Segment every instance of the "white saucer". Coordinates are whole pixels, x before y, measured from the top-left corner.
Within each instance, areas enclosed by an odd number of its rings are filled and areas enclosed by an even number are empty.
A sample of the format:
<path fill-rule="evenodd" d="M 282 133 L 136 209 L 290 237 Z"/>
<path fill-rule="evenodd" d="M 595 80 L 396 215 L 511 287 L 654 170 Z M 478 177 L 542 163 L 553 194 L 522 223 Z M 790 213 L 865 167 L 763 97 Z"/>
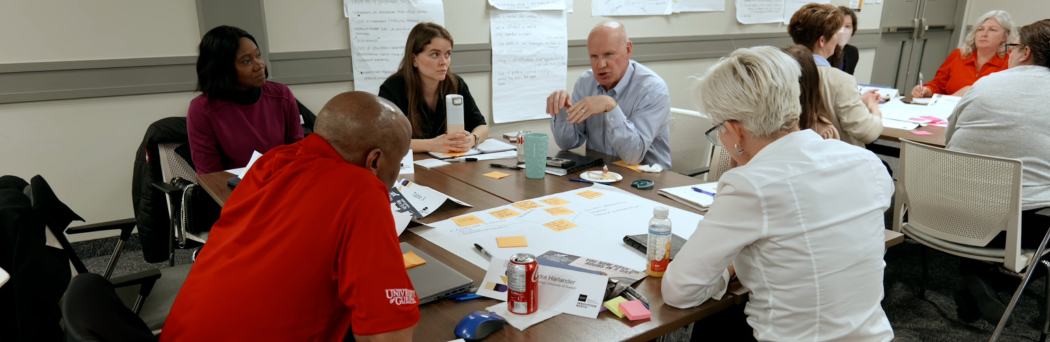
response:
<path fill-rule="evenodd" d="M 619 181 L 623 179 L 622 175 L 615 172 L 611 172 L 607 173 L 614 178 L 612 179 L 600 179 L 602 171 L 586 171 L 580 174 L 580 178 L 589 181 L 596 183 L 601 183 L 606 184 L 615 182 Z M 592 172 L 597 176 L 592 178 L 591 174 Z"/>

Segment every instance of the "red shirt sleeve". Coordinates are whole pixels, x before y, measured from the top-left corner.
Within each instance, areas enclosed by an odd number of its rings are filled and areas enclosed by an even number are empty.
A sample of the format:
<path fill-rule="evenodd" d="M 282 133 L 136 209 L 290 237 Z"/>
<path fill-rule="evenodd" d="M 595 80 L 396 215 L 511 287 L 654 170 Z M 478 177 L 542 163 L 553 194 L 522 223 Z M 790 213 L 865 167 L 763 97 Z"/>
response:
<path fill-rule="evenodd" d="M 187 115 L 187 128 L 192 160 L 197 174 L 204 174 L 223 171 L 222 164 L 222 156 L 214 129 L 206 116 L 207 109 L 204 103 L 206 99 L 199 97 L 191 102 Z"/>
<path fill-rule="evenodd" d="M 343 235 L 342 244 L 334 269 L 340 300 L 350 309 L 352 333 L 359 335 L 373 335 L 400 330 L 410 327 L 419 321 L 418 297 L 404 267 L 403 258 L 389 205 L 388 194 L 382 186 L 368 188 L 357 200 L 348 202 L 351 206 L 346 209 L 348 222 Z"/>
<path fill-rule="evenodd" d="M 948 57 L 938 70 L 933 80 L 925 84 L 924 86 L 932 90 L 933 94 L 946 94 L 946 90 L 950 77 L 952 67 L 958 63 L 955 61 L 960 59 L 960 50 L 956 48 Z"/>

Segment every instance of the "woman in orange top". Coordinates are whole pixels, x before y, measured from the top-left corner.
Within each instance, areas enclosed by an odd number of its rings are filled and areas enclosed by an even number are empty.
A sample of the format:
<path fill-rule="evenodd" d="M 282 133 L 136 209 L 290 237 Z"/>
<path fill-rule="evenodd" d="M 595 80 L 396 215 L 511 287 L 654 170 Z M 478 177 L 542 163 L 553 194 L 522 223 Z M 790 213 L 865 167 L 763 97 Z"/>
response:
<path fill-rule="evenodd" d="M 994 10 L 986 13 L 978 19 L 976 28 L 967 35 L 965 40 L 959 49 L 954 50 L 938 70 L 934 79 L 924 85 L 914 87 L 912 93 L 914 98 L 930 97 L 934 94 L 944 94 L 958 96 L 963 96 L 973 83 L 982 77 L 1008 68 L 1009 51 L 1006 47 L 1007 42 L 1017 40 L 1018 33 L 1010 16 L 1006 11 Z"/>

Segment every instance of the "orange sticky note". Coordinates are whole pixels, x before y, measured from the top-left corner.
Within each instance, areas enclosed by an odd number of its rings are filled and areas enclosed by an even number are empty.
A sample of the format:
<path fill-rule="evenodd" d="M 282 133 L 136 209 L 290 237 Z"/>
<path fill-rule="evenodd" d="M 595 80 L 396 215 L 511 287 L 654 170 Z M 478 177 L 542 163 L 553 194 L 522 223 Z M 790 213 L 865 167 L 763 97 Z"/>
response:
<path fill-rule="evenodd" d="M 526 211 L 531 209 L 543 207 L 539 204 L 531 201 L 521 201 L 523 202 L 519 202 L 511 204 L 513 206 L 521 210 L 525 210 Z"/>
<path fill-rule="evenodd" d="M 553 207 L 555 208 L 543 209 L 552 215 L 555 216 L 559 216 L 564 215 L 573 214 L 574 212 L 564 207 Z"/>
<path fill-rule="evenodd" d="M 576 194 L 585 198 L 592 199 L 594 199 L 600 197 L 604 195 L 605 194 L 589 190 L 582 192 Z"/>
<path fill-rule="evenodd" d="M 621 161 L 618 161 L 613 163 L 615 165 L 621 166 L 637 172 L 644 172 L 638 169 L 641 165 L 628 166 L 625 162 Z"/>
<path fill-rule="evenodd" d="M 467 216 L 464 216 L 453 218 L 452 221 L 461 227 L 484 223 L 484 222 L 475 216 L 471 215 Z"/>
<path fill-rule="evenodd" d="M 499 248 L 511 248 L 526 247 L 528 246 L 526 240 L 524 236 L 515 236 L 513 237 L 500 237 L 496 238 Z"/>
<path fill-rule="evenodd" d="M 407 269 L 417 266 L 422 265 L 426 263 L 426 261 L 417 255 L 412 251 L 403 254 L 403 257 L 406 270 Z"/>
<path fill-rule="evenodd" d="M 512 217 L 518 216 L 521 214 L 517 212 L 510 209 L 503 209 L 501 210 L 495 211 L 488 213 L 491 215 L 499 219 L 504 219 Z"/>
<path fill-rule="evenodd" d="M 447 152 L 449 153 L 445 153 L 446 158 L 447 157 L 456 158 L 463 156 L 466 152 Z"/>
<path fill-rule="evenodd" d="M 482 175 L 484 176 L 496 179 L 501 179 L 510 176 L 509 174 L 504 173 L 496 171 L 495 171 Z"/>
<path fill-rule="evenodd" d="M 552 206 L 558 206 L 571 203 L 571 202 L 556 197 L 547 199 L 539 201 L 545 203 Z"/>
<path fill-rule="evenodd" d="M 505 276 L 501 275 L 500 277 L 503 282 L 503 284 L 506 284 L 507 282 L 507 276 Z"/>
<path fill-rule="evenodd" d="M 546 227 L 557 232 L 560 232 L 577 227 L 578 226 L 571 222 L 564 219 L 559 219 L 561 220 L 554 221 L 543 225 Z"/>

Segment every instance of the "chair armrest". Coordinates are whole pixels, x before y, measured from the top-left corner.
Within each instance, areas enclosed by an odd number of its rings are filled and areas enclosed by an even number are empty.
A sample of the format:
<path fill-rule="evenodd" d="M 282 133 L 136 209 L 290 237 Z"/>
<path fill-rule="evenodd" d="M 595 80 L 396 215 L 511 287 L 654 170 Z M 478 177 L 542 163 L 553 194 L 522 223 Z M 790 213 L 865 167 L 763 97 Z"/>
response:
<path fill-rule="evenodd" d="M 131 233 L 137 224 L 137 220 L 134 218 L 125 219 L 105 222 L 66 228 L 65 233 L 70 234 L 77 234 L 84 233 L 119 229 L 121 232 L 121 240 L 125 240 L 129 239 Z"/>
<path fill-rule="evenodd" d="M 175 193 L 183 191 L 182 189 L 170 184 L 162 182 L 151 182 L 151 186 L 167 194 Z"/>
<path fill-rule="evenodd" d="M 137 285 L 141 285 L 139 289 L 137 298 L 131 309 L 137 315 L 140 313 L 144 302 L 151 292 L 157 280 L 161 279 L 162 273 L 158 268 L 149 270 L 117 278 L 109 279 L 115 288 Z"/>
<path fill-rule="evenodd" d="M 684 172 L 680 173 L 682 174 L 689 177 L 694 177 L 701 174 L 707 173 L 711 170 L 707 167 L 703 167 L 705 168 L 702 168 L 691 170 Z"/>

